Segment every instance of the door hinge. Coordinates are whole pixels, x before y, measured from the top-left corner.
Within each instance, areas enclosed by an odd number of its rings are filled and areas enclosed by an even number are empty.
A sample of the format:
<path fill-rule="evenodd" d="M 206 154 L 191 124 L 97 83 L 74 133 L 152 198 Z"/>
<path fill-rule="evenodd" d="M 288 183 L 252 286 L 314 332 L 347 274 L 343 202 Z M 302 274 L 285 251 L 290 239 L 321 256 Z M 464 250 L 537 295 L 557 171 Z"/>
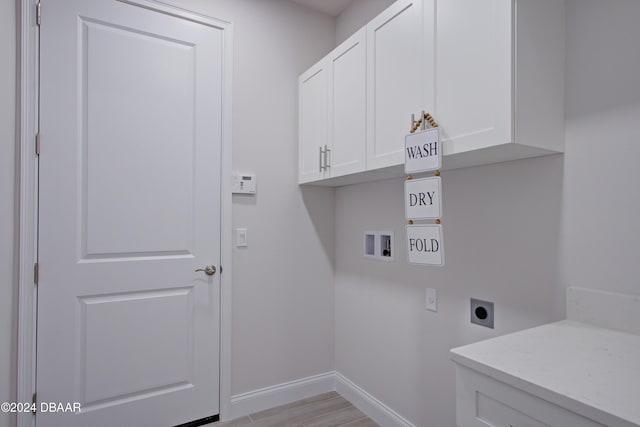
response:
<path fill-rule="evenodd" d="M 34 283 L 37 285 L 39 281 L 39 264 L 37 261 L 34 265 Z"/>
<path fill-rule="evenodd" d="M 37 393 L 34 392 L 32 396 L 32 412 L 35 413 L 37 412 Z"/>
<path fill-rule="evenodd" d="M 40 156 L 41 140 L 39 132 L 36 134 L 35 141 L 35 150 L 36 156 Z"/>
<path fill-rule="evenodd" d="M 221 275 L 223 271 L 223 267 L 221 264 L 220 266 L 220 273 Z"/>
<path fill-rule="evenodd" d="M 36 6 L 36 22 L 39 27 L 41 24 L 41 4 L 39 1 L 38 4 Z"/>

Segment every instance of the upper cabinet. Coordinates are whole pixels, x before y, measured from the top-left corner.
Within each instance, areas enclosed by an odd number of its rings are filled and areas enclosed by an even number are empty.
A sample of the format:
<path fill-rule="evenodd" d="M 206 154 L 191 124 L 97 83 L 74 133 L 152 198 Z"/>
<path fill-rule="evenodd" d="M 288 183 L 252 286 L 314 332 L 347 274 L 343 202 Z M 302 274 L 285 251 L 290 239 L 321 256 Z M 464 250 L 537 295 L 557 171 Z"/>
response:
<path fill-rule="evenodd" d="M 514 81 L 512 39 L 512 0 L 458 0 L 452 1 L 440 0 L 436 12 L 436 19 L 438 31 L 434 66 L 437 79 L 437 92 L 434 113 L 442 131 L 443 146 L 446 154 L 459 153 L 511 142 L 513 133 L 512 111 L 514 98 L 512 88 Z"/>
<path fill-rule="evenodd" d="M 329 73 L 328 83 L 329 101 L 328 115 L 329 119 L 329 142 L 330 150 L 328 158 L 327 171 L 332 178 L 365 170 L 366 123 L 366 34 L 363 28 L 347 40 L 328 55 Z"/>
<path fill-rule="evenodd" d="M 366 129 L 366 32 L 363 28 L 335 49 L 326 57 L 302 75 L 299 79 L 299 182 L 304 183 L 365 171 Z"/>
<path fill-rule="evenodd" d="M 463 167 L 562 152 L 564 147 L 564 1 L 557 0 L 438 0 L 436 8 L 436 52 L 434 64 L 435 71 L 436 99 L 433 113 L 442 131 L 445 168 Z"/>
<path fill-rule="evenodd" d="M 404 162 L 404 136 L 410 128 L 410 118 L 412 113 L 418 113 L 428 105 L 434 105 L 433 84 L 425 85 L 424 82 L 433 82 L 433 69 L 429 66 L 433 56 L 433 25 L 423 25 L 423 10 L 433 10 L 432 0 L 398 0 L 366 26 L 367 38 L 367 86 L 368 90 L 367 119 L 368 124 L 367 143 L 367 168 L 374 169 L 395 165 Z"/>
<path fill-rule="evenodd" d="M 444 152 L 444 170 L 563 152 L 564 130 L 564 2 L 560 0 L 398 0 L 355 35 L 302 76 L 300 82 L 300 183 L 309 182 L 319 185 L 343 185 L 403 175 L 404 139 L 409 130 L 411 113 L 430 112 L 439 124 Z M 337 174 L 338 146 L 345 153 L 359 153 L 367 160 Z M 319 66 L 325 73 L 323 90 L 311 91 L 304 87 Z M 311 103 L 322 110 L 315 118 L 327 117 L 322 131 L 321 124 L 305 121 Z M 311 152 L 313 144 L 313 162 L 302 163 L 302 152 Z M 347 76 L 350 84 L 336 86 L 337 80 Z M 336 58 L 349 54 L 343 64 L 337 65 Z M 305 168 L 312 164 L 316 174 Z M 356 51 L 352 46 L 355 40 L 359 40 Z M 337 168 L 322 162 L 325 158 Z"/>
<path fill-rule="evenodd" d="M 311 68 L 299 78 L 299 183 L 316 181 L 324 178 L 323 155 L 328 143 L 327 107 L 328 103 L 327 84 L 327 61 L 323 60 Z"/>

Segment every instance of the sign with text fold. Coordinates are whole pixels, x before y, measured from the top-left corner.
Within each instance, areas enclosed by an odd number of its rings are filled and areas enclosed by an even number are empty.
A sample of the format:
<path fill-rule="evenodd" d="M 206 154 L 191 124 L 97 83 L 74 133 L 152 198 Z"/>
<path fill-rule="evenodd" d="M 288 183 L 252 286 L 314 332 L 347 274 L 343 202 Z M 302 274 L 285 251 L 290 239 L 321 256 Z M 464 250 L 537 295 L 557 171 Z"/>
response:
<path fill-rule="evenodd" d="M 439 128 L 429 128 L 427 130 L 410 134 L 405 137 L 405 173 L 409 174 L 434 171 L 442 168 L 442 152 L 439 132 Z"/>
<path fill-rule="evenodd" d="M 442 215 L 442 203 L 441 178 L 437 176 L 428 178 L 414 179 L 405 181 L 405 211 L 406 219 L 420 220 L 427 219 L 439 219 Z"/>
<path fill-rule="evenodd" d="M 412 264 L 440 266 L 444 266 L 444 259 L 442 235 L 442 225 L 433 224 L 427 225 L 406 225 L 408 262 Z"/>

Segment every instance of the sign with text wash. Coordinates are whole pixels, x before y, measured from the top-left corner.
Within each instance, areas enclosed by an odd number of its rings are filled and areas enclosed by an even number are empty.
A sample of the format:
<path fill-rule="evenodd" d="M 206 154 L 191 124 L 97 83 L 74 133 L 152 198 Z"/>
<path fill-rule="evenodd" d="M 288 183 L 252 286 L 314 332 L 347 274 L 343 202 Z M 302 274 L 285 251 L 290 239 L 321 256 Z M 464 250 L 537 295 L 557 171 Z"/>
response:
<path fill-rule="evenodd" d="M 406 227 L 407 237 L 407 246 L 408 260 L 409 264 L 440 266 L 444 266 L 444 259 L 442 233 L 442 225 L 433 224 L 427 225 L 409 225 Z"/>
<path fill-rule="evenodd" d="M 427 130 L 410 134 L 405 137 L 405 173 L 409 174 L 414 173 L 428 172 L 441 169 L 442 165 L 442 152 L 439 132 L 439 128 L 429 128 Z"/>
<path fill-rule="evenodd" d="M 439 219 L 442 215 L 442 186 L 440 177 L 430 177 L 428 178 L 414 179 L 405 181 L 405 211 L 406 219 L 422 220 L 423 219 Z"/>

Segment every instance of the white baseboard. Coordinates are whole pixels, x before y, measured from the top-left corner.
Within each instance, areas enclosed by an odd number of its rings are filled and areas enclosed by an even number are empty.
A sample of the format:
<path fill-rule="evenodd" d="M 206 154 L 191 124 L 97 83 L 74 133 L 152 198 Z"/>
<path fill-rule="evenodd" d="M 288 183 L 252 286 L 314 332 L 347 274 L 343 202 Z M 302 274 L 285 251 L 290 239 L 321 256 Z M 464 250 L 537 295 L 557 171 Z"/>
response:
<path fill-rule="evenodd" d="M 336 371 L 335 375 L 336 391 L 347 400 L 378 424 L 383 427 L 416 427 L 396 412 L 374 397 L 347 378 Z"/>
<path fill-rule="evenodd" d="M 414 425 L 343 375 L 337 372 L 330 372 L 321 374 L 236 395 L 231 398 L 231 415 L 224 418 L 230 420 L 261 411 L 325 393 L 335 391 L 382 427 L 415 427 Z"/>
<path fill-rule="evenodd" d="M 244 393 L 237 395 L 231 397 L 231 416 L 224 418 L 233 419 L 264 410 L 283 405 L 299 400 L 336 390 L 335 378 L 335 372 L 330 372 L 321 374 Z"/>

